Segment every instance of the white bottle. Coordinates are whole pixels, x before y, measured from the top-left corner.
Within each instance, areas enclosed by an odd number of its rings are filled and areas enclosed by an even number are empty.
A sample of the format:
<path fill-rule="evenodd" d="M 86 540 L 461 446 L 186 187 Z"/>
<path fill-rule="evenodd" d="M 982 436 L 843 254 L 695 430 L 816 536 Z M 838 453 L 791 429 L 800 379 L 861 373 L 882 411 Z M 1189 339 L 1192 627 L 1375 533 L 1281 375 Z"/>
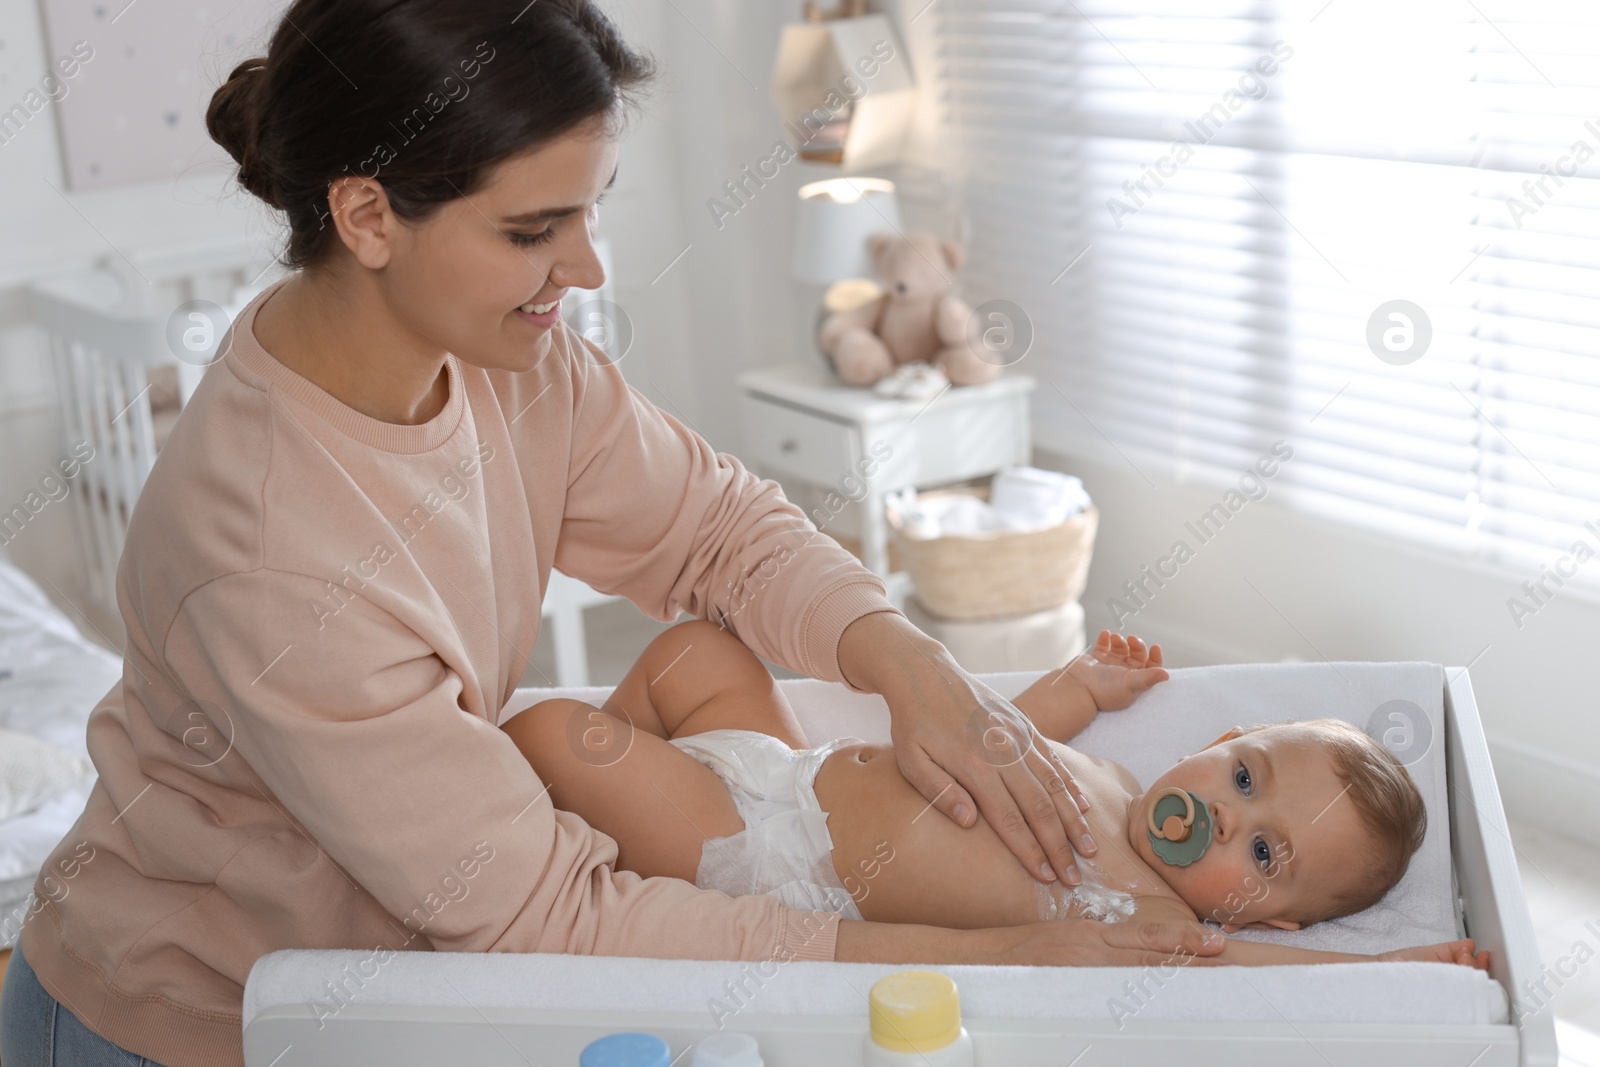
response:
<path fill-rule="evenodd" d="M 923 970 L 910 970 L 893 973 L 874 984 L 869 997 L 870 1033 L 865 1044 L 865 1067 L 975 1067 L 972 1040 L 961 1023 L 958 992 L 953 980 L 939 972 Z"/>
<path fill-rule="evenodd" d="M 707 1036 L 695 1044 L 691 1067 L 765 1067 L 755 1039 L 749 1034 L 733 1031 L 722 1031 Z"/>

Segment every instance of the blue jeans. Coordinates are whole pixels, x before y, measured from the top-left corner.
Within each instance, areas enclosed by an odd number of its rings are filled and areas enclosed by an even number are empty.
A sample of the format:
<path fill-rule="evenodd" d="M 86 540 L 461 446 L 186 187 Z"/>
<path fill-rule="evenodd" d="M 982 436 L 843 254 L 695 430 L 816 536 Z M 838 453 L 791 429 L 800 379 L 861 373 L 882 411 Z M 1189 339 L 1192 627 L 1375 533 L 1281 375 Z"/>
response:
<path fill-rule="evenodd" d="M 25 959 L 19 942 L 14 949 L 0 998 L 0 1064 L 9 1067 L 161 1067 L 154 1062 L 127 1051 L 91 1031 L 70 1011 L 66 1009 L 46 991 Z"/>

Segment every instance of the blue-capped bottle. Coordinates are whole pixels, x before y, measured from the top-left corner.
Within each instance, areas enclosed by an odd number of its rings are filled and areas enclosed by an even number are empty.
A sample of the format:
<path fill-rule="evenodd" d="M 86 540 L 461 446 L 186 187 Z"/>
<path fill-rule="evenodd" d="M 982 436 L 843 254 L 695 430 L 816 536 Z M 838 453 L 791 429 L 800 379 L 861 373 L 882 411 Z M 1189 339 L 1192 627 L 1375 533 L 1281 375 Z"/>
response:
<path fill-rule="evenodd" d="M 625 1032 L 606 1036 L 591 1043 L 580 1054 L 579 1067 L 671 1067 L 670 1049 L 663 1040 L 653 1035 L 635 1032 Z"/>

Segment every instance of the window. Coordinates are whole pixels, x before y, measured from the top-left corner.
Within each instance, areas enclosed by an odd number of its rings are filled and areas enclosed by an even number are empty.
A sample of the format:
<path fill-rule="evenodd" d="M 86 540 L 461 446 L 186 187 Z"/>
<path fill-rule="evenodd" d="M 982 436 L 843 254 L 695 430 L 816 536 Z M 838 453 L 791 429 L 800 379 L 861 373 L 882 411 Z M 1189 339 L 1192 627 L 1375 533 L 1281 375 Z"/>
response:
<path fill-rule="evenodd" d="M 969 298 L 1011 300 L 1030 316 L 1036 340 L 1021 370 L 1039 377 L 1039 443 L 1183 480 L 1234 484 L 1277 439 L 1294 448 L 1270 486 L 1288 505 L 1526 570 L 1570 556 L 1577 540 L 1600 551 L 1600 6 L 1586 0 L 943 0 L 932 7 L 950 167 L 962 189 L 970 227 Z M 1600 559 L 1565 565 L 1600 589 Z"/>

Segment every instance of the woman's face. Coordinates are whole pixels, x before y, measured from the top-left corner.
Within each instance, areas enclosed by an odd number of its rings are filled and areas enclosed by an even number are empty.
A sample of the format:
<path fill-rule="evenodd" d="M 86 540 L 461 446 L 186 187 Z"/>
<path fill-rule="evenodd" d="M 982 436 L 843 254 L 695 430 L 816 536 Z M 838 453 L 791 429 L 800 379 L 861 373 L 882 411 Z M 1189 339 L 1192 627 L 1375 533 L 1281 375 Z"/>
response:
<path fill-rule="evenodd" d="M 593 245 L 600 198 L 615 176 L 618 142 L 603 119 L 595 119 L 545 146 L 498 163 L 483 189 L 448 203 L 421 225 L 400 227 L 382 282 L 394 313 L 406 320 L 410 331 L 468 363 L 484 368 L 524 371 L 538 364 L 550 350 L 551 332 L 563 311 L 559 303 L 569 289 L 596 289 L 605 277 Z"/>

